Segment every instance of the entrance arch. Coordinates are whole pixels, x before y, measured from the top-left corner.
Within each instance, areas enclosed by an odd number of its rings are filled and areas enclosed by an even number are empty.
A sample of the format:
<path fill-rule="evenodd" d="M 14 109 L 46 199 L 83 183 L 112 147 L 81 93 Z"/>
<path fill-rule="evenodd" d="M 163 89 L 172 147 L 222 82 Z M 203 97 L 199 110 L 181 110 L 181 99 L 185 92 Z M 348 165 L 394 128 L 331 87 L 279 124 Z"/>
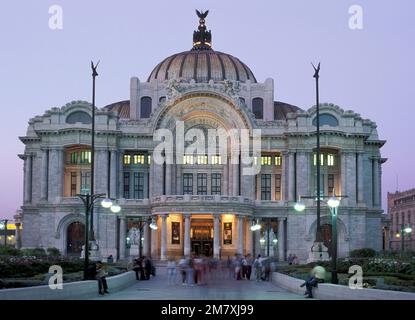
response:
<path fill-rule="evenodd" d="M 85 243 L 85 228 L 84 224 L 78 221 L 75 221 L 68 225 L 67 229 L 66 246 L 66 251 L 68 255 L 78 255 L 82 252 L 82 247 Z"/>

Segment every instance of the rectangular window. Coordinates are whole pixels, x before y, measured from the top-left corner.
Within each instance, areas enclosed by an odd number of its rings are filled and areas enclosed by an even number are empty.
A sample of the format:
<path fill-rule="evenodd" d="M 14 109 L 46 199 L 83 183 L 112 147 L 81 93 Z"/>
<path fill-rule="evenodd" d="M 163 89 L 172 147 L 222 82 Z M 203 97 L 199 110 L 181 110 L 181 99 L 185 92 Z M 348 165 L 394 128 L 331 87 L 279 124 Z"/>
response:
<path fill-rule="evenodd" d="M 328 154 L 327 157 L 327 165 L 330 166 L 334 166 L 335 164 L 334 159 L 335 161 L 335 158 L 333 154 Z"/>
<path fill-rule="evenodd" d="M 262 174 L 261 177 L 261 200 L 271 200 L 271 174 Z"/>
<path fill-rule="evenodd" d="M 76 196 L 77 192 L 77 173 L 75 172 L 71 172 L 71 197 L 72 197 Z"/>
<path fill-rule="evenodd" d="M 281 157 L 282 156 L 278 155 L 276 156 L 275 157 L 275 165 L 277 166 L 281 166 Z"/>
<path fill-rule="evenodd" d="M 88 194 L 90 191 L 90 172 L 84 171 L 82 172 L 81 173 L 81 194 Z"/>
<path fill-rule="evenodd" d="M 272 163 L 272 157 L 270 156 L 261 156 L 261 165 L 271 165 Z"/>
<path fill-rule="evenodd" d="M 207 174 L 205 173 L 198 173 L 197 176 L 197 194 L 200 195 L 206 195 L 207 193 Z"/>
<path fill-rule="evenodd" d="M 221 193 L 221 174 L 219 173 L 212 173 L 211 178 L 211 194 L 214 195 L 220 195 Z"/>
<path fill-rule="evenodd" d="M 134 172 L 134 199 L 143 199 L 144 197 L 144 173 L 138 172 Z"/>
<path fill-rule="evenodd" d="M 334 175 L 332 174 L 328 174 L 328 192 L 329 196 L 333 196 L 334 194 L 334 187 L 335 189 L 334 180 Z"/>
<path fill-rule="evenodd" d="M 211 158 L 211 164 L 216 165 L 220 165 L 221 163 L 221 156 L 219 155 L 212 155 Z"/>
<path fill-rule="evenodd" d="M 320 154 L 320 165 L 323 166 L 324 164 L 324 154 Z M 313 163 L 315 167 L 317 164 L 317 154 L 313 154 Z"/>
<path fill-rule="evenodd" d="M 151 164 L 151 155 L 148 155 L 147 158 L 147 163 L 150 164 Z"/>
<path fill-rule="evenodd" d="M 144 164 L 145 162 L 145 156 L 143 155 L 137 155 L 137 154 L 133 156 L 133 164 Z"/>
<path fill-rule="evenodd" d="M 123 179 L 123 194 L 125 199 L 130 199 L 130 173 L 128 172 L 124 172 Z"/>
<path fill-rule="evenodd" d="M 281 174 L 276 174 L 275 177 L 275 200 L 281 200 Z"/>
<path fill-rule="evenodd" d="M 207 163 L 207 156 L 205 155 L 198 155 L 197 158 L 197 164 L 201 164 L 206 165 Z"/>
<path fill-rule="evenodd" d="M 123 161 L 124 165 L 130 165 L 131 163 L 131 155 L 129 155 L 125 154 L 123 157 Z"/>
<path fill-rule="evenodd" d="M 193 165 L 194 163 L 193 155 L 184 155 L 183 162 L 183 164 L 188 164 Z"/>
<path fill-rule="evenodd" d="M 82 164 L 86 164 L 91 163 L 91 152 L 89 151 L 81 151 L 80 156 L 81 156 L 80 159 L 80 163 Z"/>
<path fill-rule="evenodd" d="M 183 176 L 183 194 L 193 194 L 193 174 L 189 173 L 184 173 Z"/>
<path fill-rule="evenodd" d="M 77 164 L 78 153 L 76 152 L 72 152 L 70 155 L 70 164 Z"/>

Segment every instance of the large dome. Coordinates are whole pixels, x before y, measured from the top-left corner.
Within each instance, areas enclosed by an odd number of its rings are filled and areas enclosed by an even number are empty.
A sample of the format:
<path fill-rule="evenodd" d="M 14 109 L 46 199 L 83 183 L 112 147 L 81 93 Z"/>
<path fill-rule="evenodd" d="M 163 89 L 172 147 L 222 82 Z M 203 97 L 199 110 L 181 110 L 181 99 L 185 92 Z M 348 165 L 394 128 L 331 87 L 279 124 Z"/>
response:
<path fill-rule="evenodd" d="M 162 81 L 175 77 L 182 78 L 188 80 L 194 79 L 197 82 L 207 82 L 212 79 L 213 81 L 234 80 L 244 82 L 249 79 L 252 82 L 256 82 L 253 72 L 242 62 L 237 58 L 231 55 L 210 49 L 208 50 L 191 50 L 175 54 L 165 59 L 154 68 L 149 77 L 148 81 L 155 79 Z"/>
<path fill-rule="evenodd" d="M 253 73 L 247 65 L 242 62 L 237 58 L 231 55 L 213 50 L 211 46 L 211 31 L 206 31 L 205 21 L 208 11 L 204 13 L 196 11 L 200 19 L 198 30 L 193 32 L 193 47 L 191 50 L 175 54 L 166 58 L 155 67 L 151 73 L 147 81 L 149 82 L 155 79 L 162 81 L 174 78 L 181 78 L 187 80 L 193 79 L 197 82 L 209 82 L 209 80 L 217 81 L 232 80 L 244 82 L 248 80 L 252 82 L 257 82 Z"/>

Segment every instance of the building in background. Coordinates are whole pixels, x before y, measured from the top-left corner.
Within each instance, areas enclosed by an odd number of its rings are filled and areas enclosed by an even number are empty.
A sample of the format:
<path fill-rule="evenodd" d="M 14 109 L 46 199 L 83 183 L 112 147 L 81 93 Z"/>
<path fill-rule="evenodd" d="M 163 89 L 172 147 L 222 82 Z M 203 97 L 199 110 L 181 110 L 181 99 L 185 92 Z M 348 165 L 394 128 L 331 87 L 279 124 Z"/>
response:
<path fill-rule="evenodd" d="M 306 211 L 295 212 L 293 206 L 299 196 L 316 194 L 316 106 L 305 109 L 274 99 L 275 81 L 269 78 L 260 83 L 250 68 L 239 59 L 229 54 L 212 50 L 212 36 L 201 19 L 198 30 L 193 32 L 193 46 L 190 50 L 171 55 L 159 63 L 144 82 L 135 77 L 131 78 L 130 99 L 99 108 L 96 115 L 95 191 L 118 199 L 123 211 L 115 214 L 98 207 L 94 210 L 95 232 L 101 255 L 122 259 L 139 254 L 135 249 L 139 241 L 141 253 L 160 260 L 172 255 L 177 257 L 193 253 L 225 258 L 237 253 L 274 256 L 284 261 L 289 254 L 295 254 L 303 261 L 307 259 L 315 237 L 316 227 L 316 204 L 308 198 Z M 84 208 L 77 194 L 89 188 L 90 180 L 91 104 L 81 101 L 74 101 L 60 108 L 55 107 L 30 120 L 26 135 L 20 138 L 26 149 L 20 157 L 24 162 L 23 247 L 55 247 L 68 255 L 80 255 L 84 240 Z M 382 250 L 381 164 L 386 160 L 381 158 L 380 149 L 386 142 L 379 139 L 375 122 L 363 118 L 355 111 L 346 111 L 333 104 L 320 104 L 322 194 L 348 195 L 341 202 L 338 218 L 338 234 L 339 256 L 347 256 L 350 250 L 366 247 Z M 207 155 L 184 155 L 182 163 L 160 165 L 153 161 L 152 154 L 158 142 L 153 141 L 154 131 L 161 128 L 174 129 L 176 121 L 184 121 L 185 132 L 191 129 L 250 129 L 262 129 L 261 155 L 255 160 L 261 163 L 261 172 L 255 176 L 242 175 L 243 165 L 235 164 L 229 152 L 226 162 L 219 154 L 208 159 Z M 325 245 L 330 248 L 331 238 L 331 221 L 328 207 L 323 205 L 321 221 Z M 141 237 L 136 234 L 143 217 L 153 219 L 159 228 L 153 231 L 146 223 Z M 256 221 L 263 226 L 260 230 L 251 231 L 250 227 Z"/>
<path fill-rule="evenodd" d="M 388 192 L 387 196 L 388 206 L 388 215 L 391 227 L 390 230 L 390 249 L 395 250 L 401 250 L 402 244 L 402 234 L 404 235 L 404 250 L 408 250 L 415 251 L 415 239 L 414 235 L 415 223 L 415 188 L 406 191 L 391 193 Z M 412 227 L 412 233 L 402 233 L 402 227 Z"/>

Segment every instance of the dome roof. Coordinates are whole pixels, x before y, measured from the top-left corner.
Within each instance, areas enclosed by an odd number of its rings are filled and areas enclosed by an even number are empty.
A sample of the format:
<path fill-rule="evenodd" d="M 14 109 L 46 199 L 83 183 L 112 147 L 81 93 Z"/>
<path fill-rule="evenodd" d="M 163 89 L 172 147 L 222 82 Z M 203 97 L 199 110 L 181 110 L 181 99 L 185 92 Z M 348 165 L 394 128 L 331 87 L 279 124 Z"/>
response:
<path fill-rule="evenodd" d="M 148 78 L 148 82 L 154 79 L 158 79 L 160 81 L 167 80 L 174 77 L 182 78 L 188 80 L 194 79 L 197 82 L 209 82 L 210 78 L 214 81 L 233 80 L 244 82 L 249 79 L 252 82 L 257 82 L 253 73 L 247 66 L 237 58 L 231 55 L 209 49 L 211 50 L 191 50 L 172 55 L 165 59 L 155 67 Z"/>
<path fill-rule="evenodd" d="M 209 82 L 209 80 L 218 81 L 231 80 L 244 82 L 248 80 L 255 83 L 257 82 L 253 73 L 247 65 L 242 62 L 237 58 L 228 54 L 213 50 L 211 44 L 212 37 L 211 32 L 206 30 L 205 21 L 208 11 L 204 12 L 197 11 L 197 15 L 200 17 L 198 31 L 194 31 L 193 36 L 193 49 L 175 54 L 166 58 L 155 67 L 151 73 L 147 81 L 149 82 L 155 79 L 162 81 L 174 78 L 181 78 L 189 81 L 193 79 L 197 82 Z"/>

